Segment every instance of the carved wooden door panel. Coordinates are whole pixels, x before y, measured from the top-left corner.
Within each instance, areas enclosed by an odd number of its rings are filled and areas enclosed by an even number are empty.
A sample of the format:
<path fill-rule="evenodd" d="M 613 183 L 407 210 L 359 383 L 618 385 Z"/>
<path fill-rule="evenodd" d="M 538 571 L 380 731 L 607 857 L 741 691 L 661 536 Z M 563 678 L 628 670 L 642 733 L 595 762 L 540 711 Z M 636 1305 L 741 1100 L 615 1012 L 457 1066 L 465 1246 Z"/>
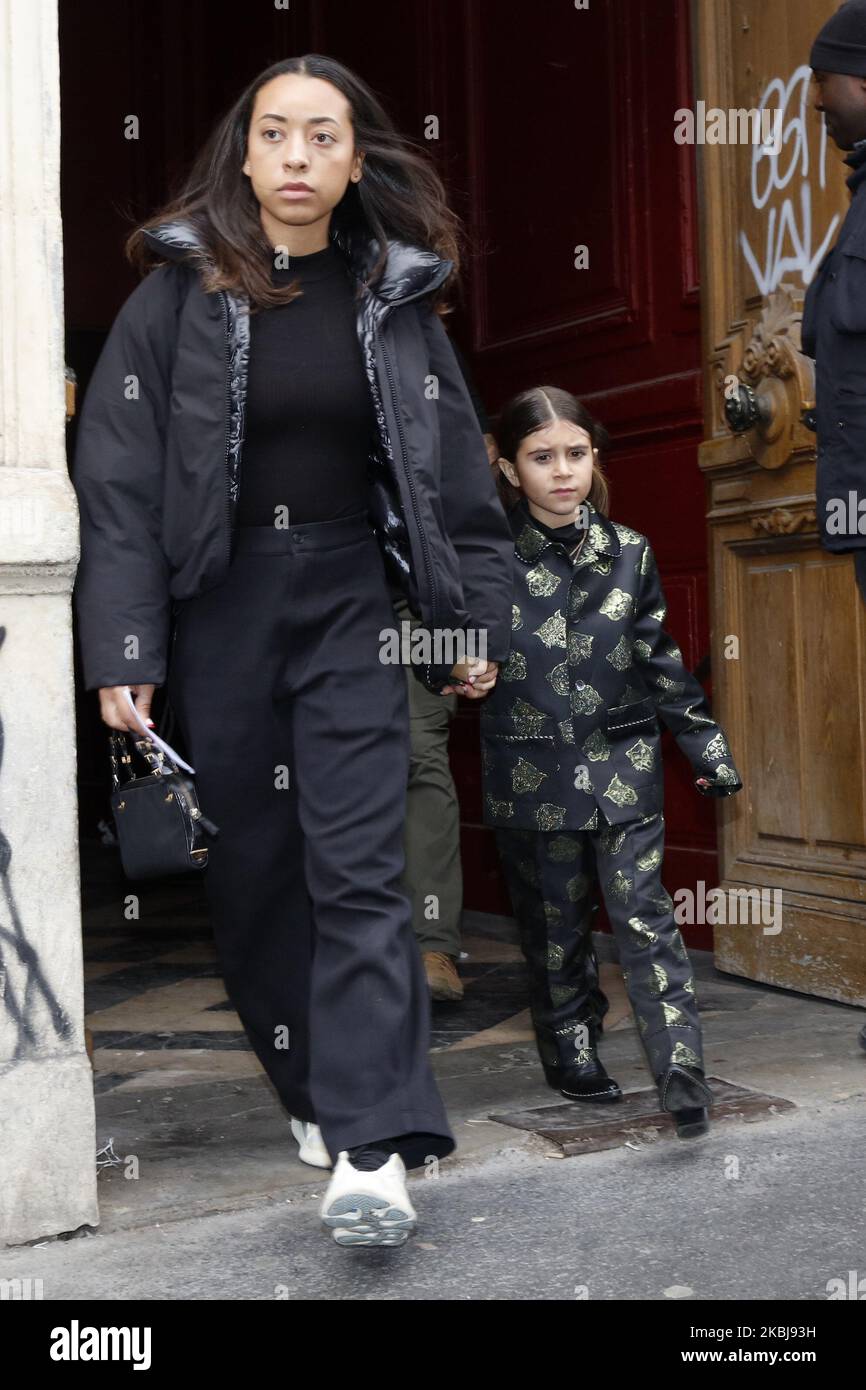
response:
<path fill-rule="evenodd" d="M 714 109 L 782 109 L 782 137 L 775 153 L 747 144 L 708 144 L 700 147 L 706 436 L 699 455 L 709 491 L 715 709 L 728 734 L 745 783 L 744 793 L 720 805 L 720 868 L 727 921 L 714 924 L 716 961 L 721 970 L 827 997 L 866 1005 L 866 754 L 864 616 L 850 556 L 828 554 L 817 542 L 814 490 L 815 436 L 802 421 L 814 391 L 812 362 L 799 352 L 800 317 L 805 288 L 837 232 L 849 202 L 842 154 L 827 138 L 820 115 L 814 111 L 808 57 L 814 35 L 836 7 L 830 0 L 715 0 L 695 5 L 696 94 Z M 736 889 L 765 891 L 749 903 L 731 896 Z"/>

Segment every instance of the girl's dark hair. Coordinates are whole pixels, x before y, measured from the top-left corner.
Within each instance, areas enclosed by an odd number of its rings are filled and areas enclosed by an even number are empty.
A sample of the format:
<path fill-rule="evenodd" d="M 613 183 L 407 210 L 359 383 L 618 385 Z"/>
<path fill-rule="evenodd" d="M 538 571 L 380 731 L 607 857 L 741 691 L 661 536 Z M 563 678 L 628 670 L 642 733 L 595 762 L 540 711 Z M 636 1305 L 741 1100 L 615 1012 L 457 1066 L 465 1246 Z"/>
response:
<path fill-rule="evenodd" d="M 500 412 L 494 434 L 500 456 L 514 464 L 521 442 L 529 435 L 558 418 L 567 421 L 585 430 L 600 456 L 610 447 L 610 438 L 607 431 L 575 396 L 561 388 L 545 385 L 529 389 L 512 397 Z M 599 460 L 593 455 L 593 478 L 587 500 L 603 515 L 607 515 L 609 508 L 609 484 Z M 494 460 L 493 469 L 500 498 L 507 511 L 519 500 L 521 493 L 513 487 Z"/>
<path fill-rule="evenodd" d="M 273 251 L 262 231 L 258 201 L 247 176 L 240 172 L 247 155 L 248 132 L 259 88 L 282 74 L 303 74 L 328 81 L 346 97 L 350 108 L 355 148 L 365 154 L 361 181 L 349 183 L 343 198 L 332 211 L 331 231 L 338 230 L 350 241 L 356 236 L 379 241 L 379 255 L 369 272 L 367 285 L 375 285 L 385 267 L 388 238 L 408 241 L 454 262 L 454 269 L 434 296 L 439 312 L 447 312 L 439 301 L 458 276 L 462 235 L 459 220 L 448 206 L 444 186 L 426 150 L 398 132 L 372 90 L 352 71 L 327 55 L 309 54 L 276 62 L 254 78 L 214 128 L 176 195 L 130 235 L 124 247 L 128 260 L 143 273 L 163 258 L 149 246 L 142 233 L 162 222 L 183 219 L 194 226 L 213 264 L 201 263 L 205 290 L 241 290 L 249 296 L 251 307 L 290 303 L 301 291 L 295 285 L 277 288 L 270 281 Z"/>

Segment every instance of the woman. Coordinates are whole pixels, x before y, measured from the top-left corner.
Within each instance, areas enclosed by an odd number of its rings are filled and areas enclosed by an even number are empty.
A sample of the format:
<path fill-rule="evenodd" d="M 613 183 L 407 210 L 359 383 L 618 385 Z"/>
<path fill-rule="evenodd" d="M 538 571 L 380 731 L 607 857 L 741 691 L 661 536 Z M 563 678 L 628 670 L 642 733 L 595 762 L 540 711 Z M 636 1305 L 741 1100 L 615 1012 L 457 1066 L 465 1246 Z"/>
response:
<path fill-rule="evenodd" d="M 313 54 L 275 64 L 255 79 L 216 128 L 180 196 L 132 235 L 126 250 L 141 268 L 159 261 L 124 304 L 100 357 L 83 408 L 73 476 L 81 507 L 82 555 L 76 597 L 87 689 L 99 689 L 102 718 L 111 728 L 135 728 L 125 690 L 147 720 L 154 688 L 166 682 L 195 767 L 202 806 L 220 827 L 206 875 L 216 941 L 230 999 L 292 1119 L 302 1158 L 325 1167 L 338 1158 L 321 1214 L 340 1244 L 400 1244 L 415 1224 L 404 1169 L 449 1154 L 455 1145 L 428 1061 L 429 998 L 400 874 L 408 763 L 408 718 L 404 672 L 381 654 L 395 621 L 387 584 L 396 578 L 431 637 L 464 629 L 486 633 L 487 660 L 461 665 L 431 647 L 414 673 L 432 690 L 480 697 L 491 688 L 510 639 L 510 533 L 495 495 L 482 436 L 433 298 L 457 272 L 455 223 L 434 170 L 396 132 L 368 88 L 337 61 Z"/>

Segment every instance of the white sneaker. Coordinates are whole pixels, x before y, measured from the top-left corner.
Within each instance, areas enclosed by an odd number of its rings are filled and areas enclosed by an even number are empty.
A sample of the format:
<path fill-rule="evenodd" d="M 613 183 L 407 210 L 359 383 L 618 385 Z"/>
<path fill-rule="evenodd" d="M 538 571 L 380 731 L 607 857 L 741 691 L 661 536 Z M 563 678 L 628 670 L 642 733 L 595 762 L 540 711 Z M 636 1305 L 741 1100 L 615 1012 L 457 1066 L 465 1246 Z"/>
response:
<path fill-rule="evenodd" d="M 345 1246 L 401 1246 L 415 1229 L 417 1217 L 408 1195 L 405 1179 L 405 1166 L 399 1154 L 394 1152 L 383 1166 L 373 1171 L 359 1171 L 352 1166 L 346 1151 L 341 1151 L 320 1210 L 322 1223 L 331 1229 L 336 1243 Z"/>
<path fill-rule="evenodd" d="M 332 1167 L 332 1161 L 325 1146 L 319 1127 L 312 1123 L 304 1121 L 291 1117 L 291 1131 L 299 1146 L 299 1157 L 301 1161 L 315 1167 L 328 1169 Z"/>

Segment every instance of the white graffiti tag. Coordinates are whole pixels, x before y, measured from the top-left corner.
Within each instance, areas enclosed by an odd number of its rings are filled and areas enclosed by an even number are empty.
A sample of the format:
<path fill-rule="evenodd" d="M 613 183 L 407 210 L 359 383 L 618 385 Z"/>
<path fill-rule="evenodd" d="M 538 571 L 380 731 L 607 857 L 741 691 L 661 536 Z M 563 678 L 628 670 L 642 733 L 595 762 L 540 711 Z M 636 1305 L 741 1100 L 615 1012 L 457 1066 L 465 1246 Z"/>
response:
<path fill-rule="evenodd" d="M 775 149 L 758 144 L 753 147 L 751 171 L 751 202 L 756 211 L 763 211 L 774 193 L 788 190 L 780 205 L 768 208 L 764 264 L 760 265 L 744 231 L 740 231 L 740 246 L 761 293 L 768 296 L 789 273 L 799 273 L 804 285 L 808 285 L 832 242 L 840 220 L 838 213 L 833 216 L 819 247 L 813 251 L 812 196 L 808 116 L 808 100 L 811 76 L 810 66 L 799 66 L 786 85 L 780 77 L 770 80 L 761 98 L 759 110 L 775 108 L 781 111 L 784 124 L 781 145 Z M 827 133 L 822 119 L 820 126 L 820 144 L 817 161 L 818 187 L 826 187 L 826 159 Z"/>

